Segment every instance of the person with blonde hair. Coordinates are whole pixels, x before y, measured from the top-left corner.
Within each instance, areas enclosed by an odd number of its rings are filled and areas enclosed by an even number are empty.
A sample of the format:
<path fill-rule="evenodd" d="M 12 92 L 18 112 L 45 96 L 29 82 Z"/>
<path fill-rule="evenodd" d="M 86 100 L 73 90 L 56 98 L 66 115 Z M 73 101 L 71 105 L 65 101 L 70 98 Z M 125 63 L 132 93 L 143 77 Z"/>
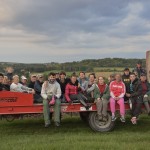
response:
<path fill-rule="evenodd" d="M 23 84 L 19 83 L 19 76 L 18 75 L 14 75 L 12 79 L 13 79 L 13 81 L 11 85 L 10 86 L 10 91 L 19 92 L 31 93 L 34 94 L 35 92 L 33 91 L 35 90 L 22 85 Z"/>

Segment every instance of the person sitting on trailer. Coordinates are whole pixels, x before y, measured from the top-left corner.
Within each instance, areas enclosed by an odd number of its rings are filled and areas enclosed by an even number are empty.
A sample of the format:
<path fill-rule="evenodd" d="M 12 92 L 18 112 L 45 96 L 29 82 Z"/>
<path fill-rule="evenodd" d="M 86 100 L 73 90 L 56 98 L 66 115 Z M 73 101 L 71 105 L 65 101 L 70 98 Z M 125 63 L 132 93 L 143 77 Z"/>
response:
<path fill-rule="evenodd" d="M 85 71 L 84 73 L 83 71 L 79 73 L 79 77 L 78 80 L 81 88 L 84 93 L 86 90 L 86 86 L 88 83 L 88 79 L 85 75 Z"/>
<path fill-rule="evenodd" d="M 4 76 L 1 72 L 0 74 L 0 91 L 9 91 L 10 89 L 10 88 L 9 84 L 5 84 L 4 81 Z"/>
<path fill-rule="evenodd" d="M 102 120 L 106 122 L 108 118 L 107 113 L 108 104 L 110 96 L 109 86 L 105 83 L 104 78 L 103 76 L 99 76 L 98 80 L 98 84 L 95 85 L 94 93 L 95 103 L 96 103 L 98 118 L 100 122 Z"/>
<path fill-rule="evenodd" d="M 61 92 L 61 98 L 60 96 L 61 102 L 66 102 L 65 97 L 65 90 L 66 86 L 70 81 L 70 79 L 68 78 L 66 78 L 66 73 L 63 71 L 61 71 L 59 76 L 60 76 L 59 80 L 58 78 L 57 81 L 60 85 L 61 89 L 62 94 Z"/>
<path fill-rule="evenodd" d="M 18 75 L 14 75 L 13 77 L 13 81 L 11 85 L 10 86 L 10 91 L 17 92 L 30 93 L 34 94 L 35 93 L 34 89 L 32 89 L 22 85 L 23 84 L 19 83 L 19 76 Z"/>
<path fill-rule="evenodd" d="M 66 100 L 70 103 L 75 102 L 73 101 L 78 100 L 86 109 L 87 110 L 92 106 L 86 103 L 87 98 L 80 92 L 79 91 L 81 90 L 80 86 L 77 86 L 76 84 L 77 78 L 78 77 L 74 74 L 71 75 L 71 80 L 67 85 L 65 91 L 65 96 Z"/>
<path fill-rule="evenodd" d="M 35 74 L 31 74 L 33 75 L 30 75 L 30 83 L 29 81 L 28 87 L 34 89 L 34 85 L 37 79 Z"/>
<path fill-rule="evenodd" d="M 3 82 L 4 88 L 4 90 L 9 91 L 10 91 L 10 86 L 9 81 L 7 76 L 4 76 Z"/>
<path fill-rule="evenodd" d="M 42 103 L 43 101 L 43 97 L 42 99 L 41 92 L 42 88 L 43 80 L 44 79 L 42 74 L 38 74 L 37 76 L 37 80 L 35 81 L 34 88 L 35 92 L 34 99 L 34 103 Z"/>
<path fill-rule="evenodd" d="M 130 89 L 129 93 L 126 93 L 126 96 L 130 99 L 132 104 L 131 113 L 132 118 L 131 119 L 132 124 L 137 124 L 137 119 L 139 115 L 141 112 L 141 108 L 143 100 L 142 99 L 142 86 L 140 81 L 133 72 L 132 74 L 131 72 L 130 77 Z"/>
<path fill-rule="evenodd" d="M 120 113 L 121 119 L 120 117 L 121 122 L 125 122 L 125 109 L 124 100 L 124 96 L 126 92 L 125 84 L 122 81 L 122 79 L 121 74 L 116 74 L 115 76 L 115 80 L 111 82 L 109 86 L 110 92 L 110 107 L 112 115 L 112 121 L 115 121 L 116 120 L 115 111 L 116 111 L 115 107 L 116 103 L 118 103 L 120 107 Z"/>
<path fill-rule="evenodd" d="M 55 126 L 58 127 L 60 126 L 60 113 L 61 107 L 60 109 L 61 101 L 60 102 L 61 90 L 60 85 L 56 80 L 56 74 L 52 72 L 50 73 L 49 73 L 48 77 L 48 81 L 45 81 L 42 86 L 41 95 L 43 99 L 43 110 L 45 125 L 46 128 L 50 126 L 51 122 L 50 121 L 50 112 L 49 103 L 51 103 L 51 101 L 54 101 L 53 106 L 54 104 L 54 118 Z"/>
<path fill-rule="evenodd" d="M 129 93 L 130 85 L 130 73 L 131 73 L 129 68 L 125 68 L 124 70 L 124 74 L 122 76 L 122 81 L 124 82 L 126 89 L 126 93 Z M 124 99 L 124 101 L 128 101 L 129 99 L 129 98 L 125 96 Z"/>
<path fill-rule="evenodd" d="M 27 87 L 27 79 L 23 74 L 21 77 L 21 81 L 20 82 L 22 85 Z"/>
<path fill-rule="evenodd" d="M 96 77 L 94 73 L 90 73 L 92 74 L 89 74 L 89 80 L 86 86 L 86 90 L 87 96 L 90 101 L 94 102 L 95 98 L 94 97 L 94 91 L 96 84 Z"/>
<path fill-rule="evenodd" d="M 141 74 L 140 78 L 142 86 L 142 92 L 143 98 L 143 102 L 147 111 L 149 116 L 150 116 L 150 105 L 149 107 L 150 99 L 150 84 L 147 80 L 146 74 Z"/>

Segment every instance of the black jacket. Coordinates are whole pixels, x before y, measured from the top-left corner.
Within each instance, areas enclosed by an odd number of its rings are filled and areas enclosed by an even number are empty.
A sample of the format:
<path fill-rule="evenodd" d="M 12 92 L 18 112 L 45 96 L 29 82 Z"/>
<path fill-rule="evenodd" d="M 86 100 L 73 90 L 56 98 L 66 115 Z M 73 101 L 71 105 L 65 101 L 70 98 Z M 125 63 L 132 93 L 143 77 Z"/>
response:
<path fill-rule="evenodd" d="M 34 85 L 34 89 L 36 94 L 40 95 L 41 93 L 42 86 L 43 82 L 41 84 L 41 82 L 37 80 Z"/>
<path fill-rule="evenodd" d="M 5 91 L 10 91 L 10 85 L 0 83 L 0 91 L 7 90 Z"/>
<path fill-rule="evenodd" d="M 130 96 L 134 98 L 141 96 L 142 96 L 142 88 L 141 81 L 136 78 L 132 83 L 130 81 L 130 87 L 129 91 L 131 92 L 128 92 L 132 95 Z M 132 88 L 131 89 L 131 87 L 132 87 Z"/>
<path fill-rule="evenodd" d="M 131 92 L 129 91 L 130 81 L 130 74 L 128 75 L 123 74 L 122 76 L 122 80 L 124 83 L 126 87 L 126 93 L 127 93 Z"/>

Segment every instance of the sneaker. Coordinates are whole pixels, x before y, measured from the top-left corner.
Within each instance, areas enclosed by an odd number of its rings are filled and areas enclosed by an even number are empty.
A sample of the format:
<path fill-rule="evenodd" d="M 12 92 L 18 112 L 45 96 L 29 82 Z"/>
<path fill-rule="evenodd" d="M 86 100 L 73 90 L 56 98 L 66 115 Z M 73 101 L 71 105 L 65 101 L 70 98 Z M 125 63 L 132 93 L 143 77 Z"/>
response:
<path fill-rule="evenodd" d="M 55 122 L 55 126 L 58 127 L 60 126 L 60 123 L 59 122 Z"/>
<path fill-rule="evenodd" d="M 133 125 L 137 124 L 137 120 L 136 117 L 132 117 L 131 120 L 132 124 L 135 124 Z"/>
<path fill-rule="evenodd" d="M 122 117 L 120 118 L 121 122 L 125 123 L 125 119 L 126 118 Z"/>
<path fill-rule="evenodd" d="M 117 118 L 114 116 L 112 116 L 112 122 L 114 122 Z"/>

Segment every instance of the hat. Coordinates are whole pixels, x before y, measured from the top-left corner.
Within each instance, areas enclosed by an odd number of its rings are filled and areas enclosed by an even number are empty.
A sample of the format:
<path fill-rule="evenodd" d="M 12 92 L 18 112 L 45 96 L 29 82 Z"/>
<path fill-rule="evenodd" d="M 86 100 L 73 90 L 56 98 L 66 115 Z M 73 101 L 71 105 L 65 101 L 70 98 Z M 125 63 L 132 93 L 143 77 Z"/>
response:
<path fill-rule="evenodd" d="M 125 68 L 124 71 L 129 71 L 129 68 Z"/>
<path fill-rule="evenodd" d="M 24 76 L 21 76 L 22 81 L 23 80 L 27 80 L 28 79 Z"/>
<path fill-rule="evenodd" d="M 145 73 L 141 73 L 140 77 L 141 76 L 146 76 L 146 74 Z"/>

